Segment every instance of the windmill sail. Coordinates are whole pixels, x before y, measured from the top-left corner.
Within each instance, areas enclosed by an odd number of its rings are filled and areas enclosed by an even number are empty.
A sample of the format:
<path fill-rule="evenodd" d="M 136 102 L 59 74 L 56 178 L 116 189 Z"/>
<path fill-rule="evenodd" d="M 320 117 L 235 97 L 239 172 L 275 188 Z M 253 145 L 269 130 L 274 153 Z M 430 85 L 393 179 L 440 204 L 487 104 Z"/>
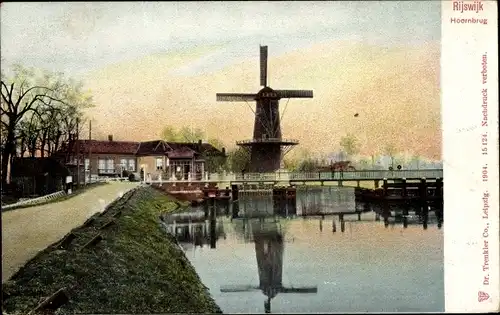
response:
<path fill-rule="evenodd" d="M 258 95 L 254 94 L 234 93 L 217 93 L 216 96 L 216 100 L 220 102 L 243 102 L 254 101 Z"/>
<path fill-rule="evenodd" d="M 267 67 L 268 51 L 268 47 L 266 46 L 260 46 L 260 85 L 265 87 L 266 85 L 267 87 Z"/>
<path fill-rule="evenodd" d="M 226 293 L 245 292 L 257 291 L 261 290 L 261 288 L 257 286 L 245 285 L 241 285 L 239 286 L 221 286 L 220 288 L 220 292 Z M 300 287 L 296 288 L 292 287 L 283 287 L 274 289 L 280 293 L 294 293 L 305 294 L 309 293 L 314 294 L 318 291 L 317 287 Z"/>
<path fill-rule="evenodd" d="M 313 91 L 311 90 L 275 90 L 275 91 L 278 95 L 281 98 L 313 98 Z"/>
<path fill-rule="evenodd" d="M 233 286 L 230 285 L 226 286 L 221 286 L 220 288 L 220 292 L 243 292 L 256 291 L 260 290 L 260 287 L 258 286 L 244 285 L 237 285 Z"/>
<path fill-rule="evenodd" d="M 281 289 L 281 293 L 303 293 L 301 294 L 308 293 L 317 293 L 318 290 L 317 287 L 301 287 L 297 288 L 289 287 L 291 288 L 284 287 Z"/>

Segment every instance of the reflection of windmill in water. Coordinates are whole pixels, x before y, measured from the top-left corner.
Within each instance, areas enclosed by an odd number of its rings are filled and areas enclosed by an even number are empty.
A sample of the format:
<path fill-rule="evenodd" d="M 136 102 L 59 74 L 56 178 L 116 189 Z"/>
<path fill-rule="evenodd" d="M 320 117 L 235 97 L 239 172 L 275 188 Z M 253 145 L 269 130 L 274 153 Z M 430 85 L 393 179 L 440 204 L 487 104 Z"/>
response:
<path fill-rule="evenodd" d="M 285 240 L 279 224 L 274 217 L 270 222 L 262 218 L 255 220 L 242 218 L 241 225 L 236 224 L 236 230 L 244 233 L 247 237 L 251 236 L 255 246 L 259 278 L 259 286 L 245 285 L 247 286 L 227 286 L 221 287 L 221 292 L 244 292 L 257 290 L 261 290 L 267 298 L 264 304 L 266 314 L 271 312 L 271 300 L 280 293 L 317 293 L 317 287 L 287 287 L 283 285 L 282 280 L 284 245 Z"/>

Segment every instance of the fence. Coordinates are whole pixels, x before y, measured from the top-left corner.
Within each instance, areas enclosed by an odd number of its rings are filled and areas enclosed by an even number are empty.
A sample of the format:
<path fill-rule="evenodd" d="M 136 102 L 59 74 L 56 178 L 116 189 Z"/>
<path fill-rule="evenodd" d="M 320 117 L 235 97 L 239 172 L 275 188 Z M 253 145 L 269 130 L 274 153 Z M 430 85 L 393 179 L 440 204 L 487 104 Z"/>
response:
<path fill-rule="evenodd" d="M 425 178 L 434 179 L 443 177 L 443 169 L 426 169 L 424 170 L 395 170 L 391 171 L 387 170 L 344 171 L 320 172 L 285 172 L 263 173 L 247 173 L 243 174 L 227 173 L 217 173 L 205 174 L 202 181 L 221 182 L 244 181 L 272 181 L 276 182 L 299 181 L 335 181 L 342 180 L 346 181 L 351 180 L 370 180 L 395 179 L 416 179 Z M 150 178 L 146 182 L 166 182 L 197 181 L 190 178 L 187 180 L 174 180 L 167 178 L 163 179 L 155 178 Z"/>
<path fill-rule="evenodd" d="M 66 191 L 60 191 L 47 195 L 35 198 L 25 200 L 17 202 L 17 203 L 4 206 L 2 206 L 2 211 L 6 210 L 23 206 L 40 204 L 66 195 Z"/>
<path fill-rule="evenodd" d="M 65 191 L 62 190 L 57 192 L 43 196 L 28 199 L 17 202 L 13 204 L 2 206 L 2 211 L 29 205 L 35 205 L 43 203 L 66 195 Z M 107 182 L 111 181 L 124 180 L 124 178 L 119 178 L 97 177 L 93 176 L 91 179 L 87 179 L 87 184 L 97 183 L 102 182 Z M 81 184 L 83 185 L 83 181 Z"/>

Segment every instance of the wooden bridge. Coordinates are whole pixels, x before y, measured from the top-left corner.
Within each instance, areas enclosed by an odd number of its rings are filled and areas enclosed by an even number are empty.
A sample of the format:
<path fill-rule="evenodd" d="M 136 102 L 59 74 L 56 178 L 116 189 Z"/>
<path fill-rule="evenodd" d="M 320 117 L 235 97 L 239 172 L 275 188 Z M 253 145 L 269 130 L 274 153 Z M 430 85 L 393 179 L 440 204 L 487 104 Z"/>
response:
<path fill-rule="evenodd" d="M 204 176 L 188 176 L 188 180 L 181 180 L 170 178 L 146 178 L 143 182 L 150 183 L 184 183 L 188 182 L 199 183 L 224 183 L 228 184 L 249 183 L 271 183 L 275 184 L 285 182 L 290 184 L 312 182 L 336 182 L 341 183 L 344 181 L 380 181 L 385 179 L 390 180 L 397 180 L 401 179 L 412 180 L 419 180 L 423 178 L 430 180 L 443 178 L 443 169 L 425 169 L 423 170 L 371 170 L 349 171 L 321 172 L 283 172 L 261 173 L 205 173 Z M 199 181 L 193 178 L 204 178 Z"/>

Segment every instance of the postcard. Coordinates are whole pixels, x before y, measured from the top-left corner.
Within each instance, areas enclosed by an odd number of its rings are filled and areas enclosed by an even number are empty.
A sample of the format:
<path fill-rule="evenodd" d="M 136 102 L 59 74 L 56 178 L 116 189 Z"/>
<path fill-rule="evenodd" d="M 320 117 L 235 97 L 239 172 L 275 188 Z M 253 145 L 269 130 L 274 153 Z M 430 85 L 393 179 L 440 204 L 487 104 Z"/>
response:
<path fill-rule="evenodd" d="M 1 2 L 1 103 L 2 305 L 5 314 L 146 313 L 292 313 L 493 312 L 500 309 L 499 277 L 498 28 L 496 1 L 447 1 L 115 2 Z"/>

